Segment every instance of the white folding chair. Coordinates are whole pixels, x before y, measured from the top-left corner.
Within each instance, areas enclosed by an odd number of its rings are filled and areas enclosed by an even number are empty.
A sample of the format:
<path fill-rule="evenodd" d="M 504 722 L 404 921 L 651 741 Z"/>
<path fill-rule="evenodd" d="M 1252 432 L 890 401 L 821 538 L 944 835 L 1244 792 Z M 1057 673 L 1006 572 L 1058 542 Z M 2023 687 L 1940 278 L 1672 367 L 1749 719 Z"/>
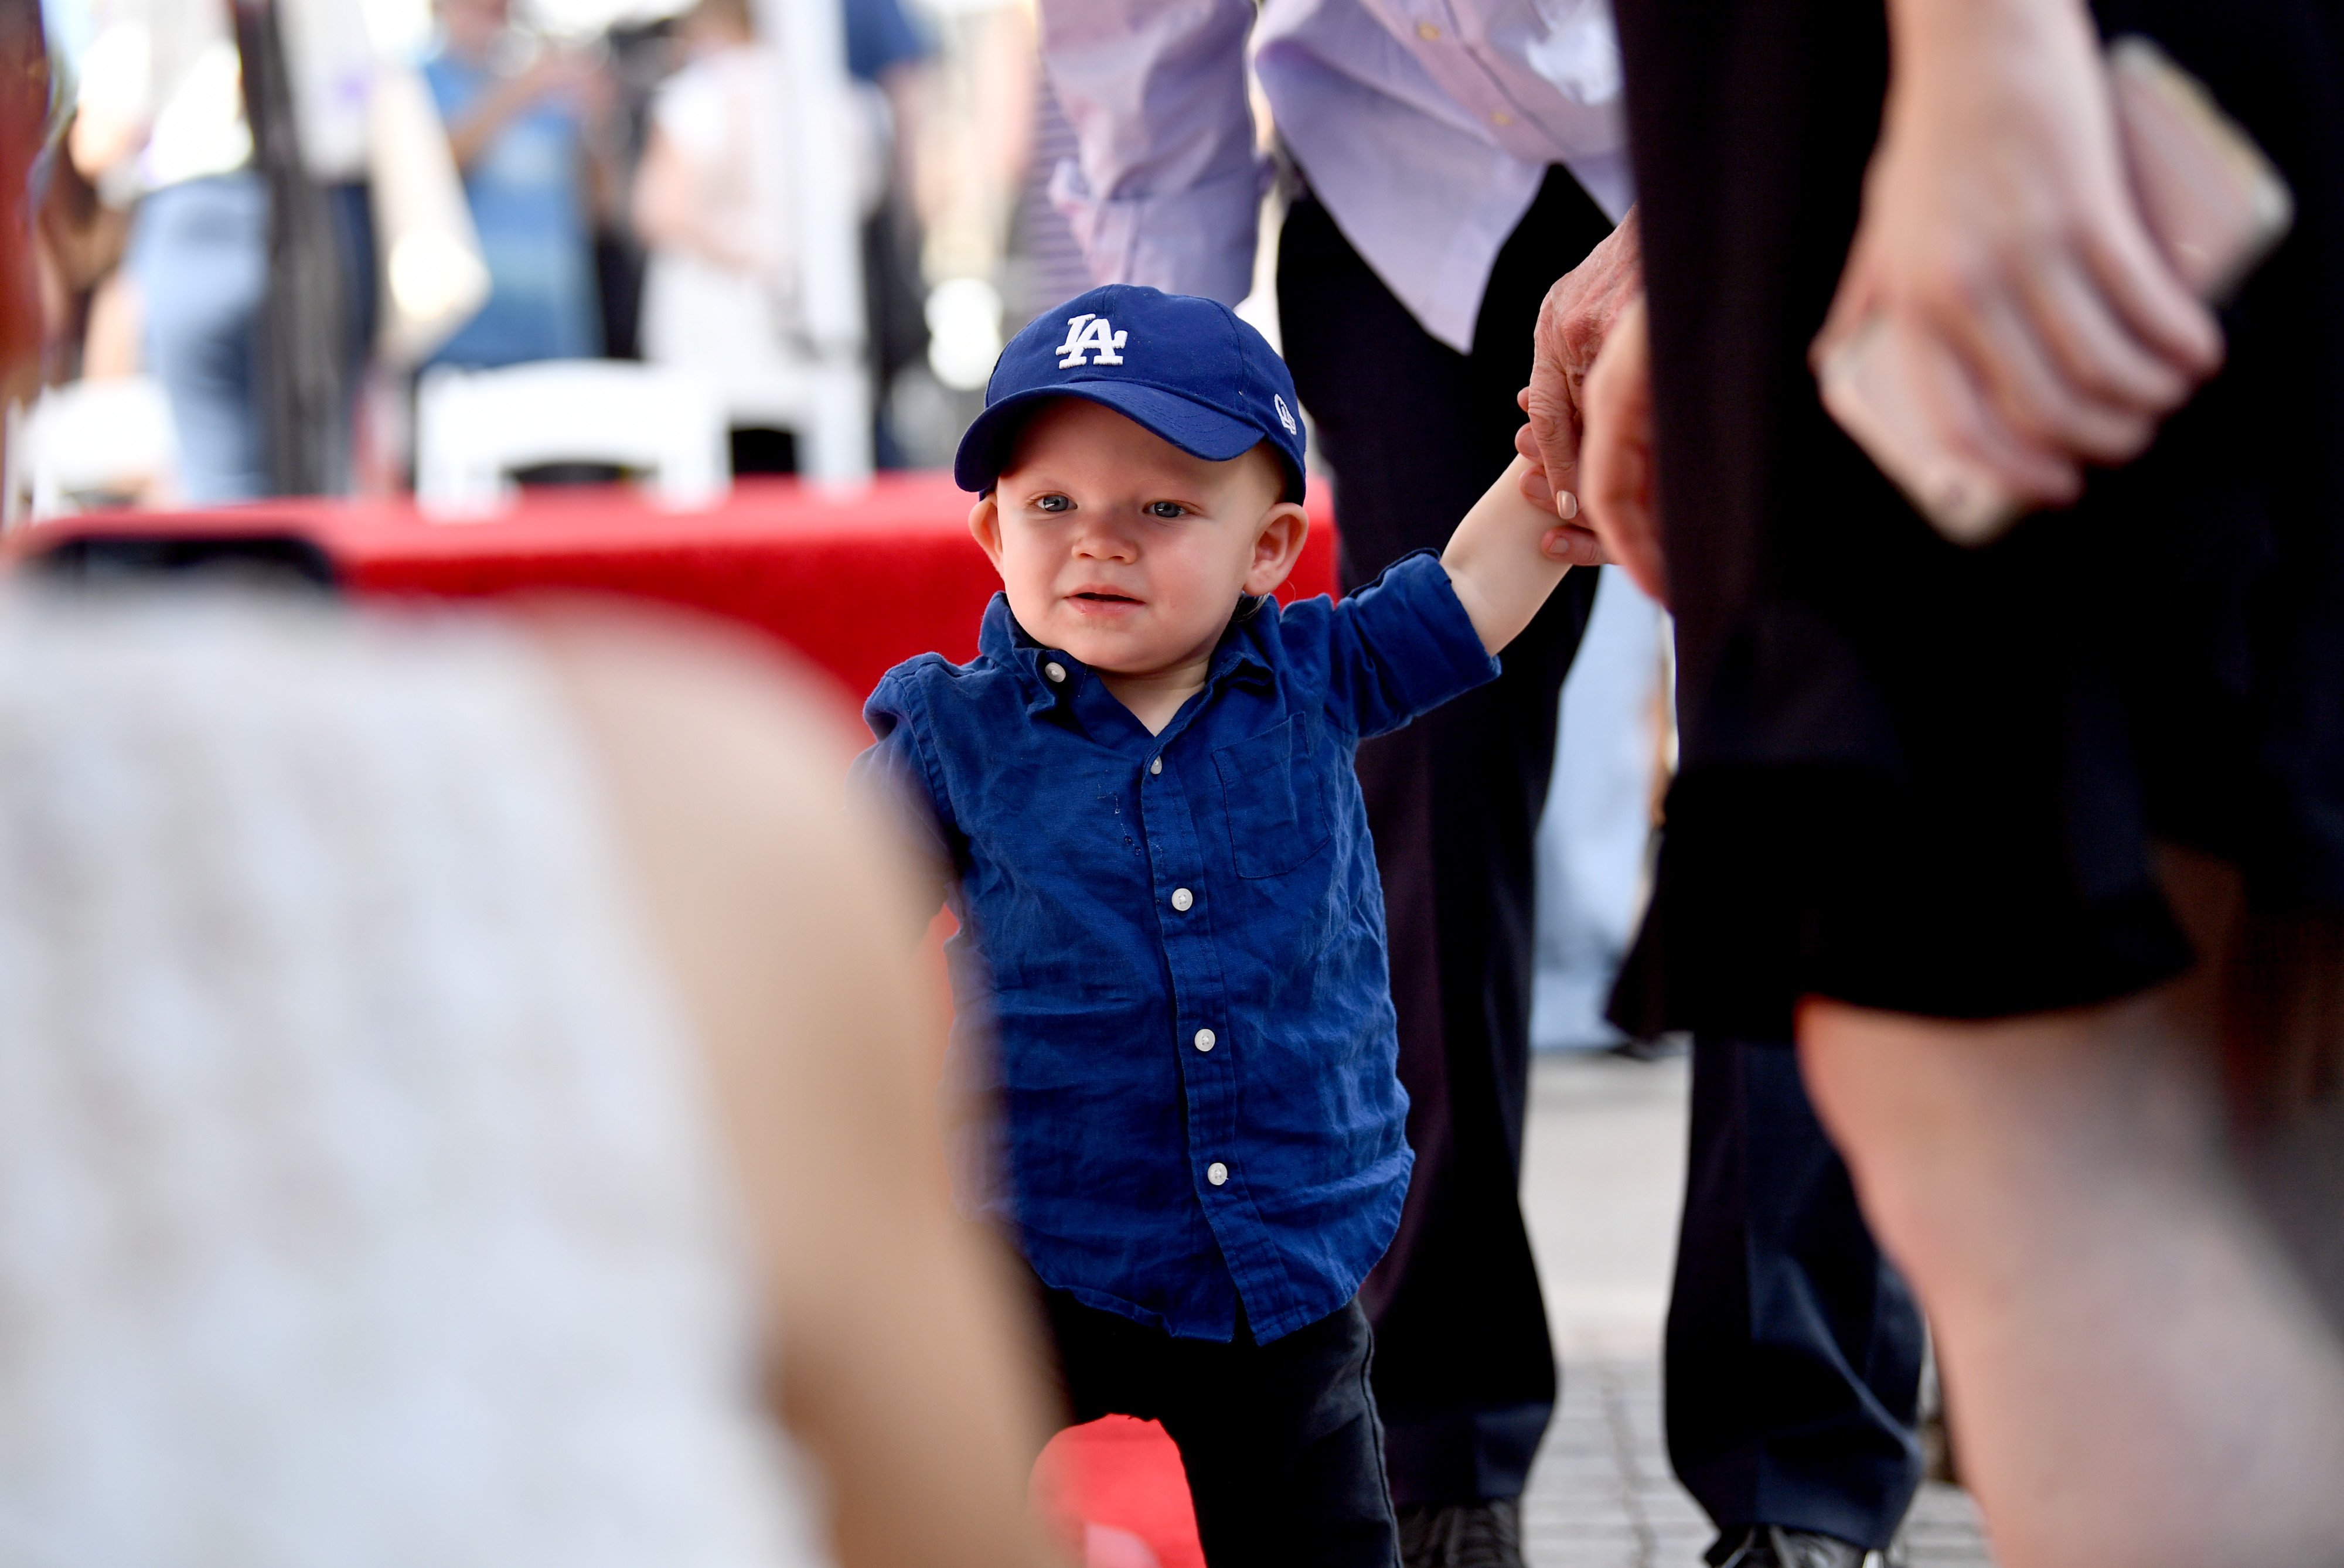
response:
<path fill-rule="evenodd" d="M 677 369 L 614 360 L 551 360 L 484 371 L 434 369 L 419 382 L 416 418 L 417 500 L 425 514 L 449 520 L 490 516 L 512 504 L 515 470 L 557 462 L 603 462 L 644 476 L 646 492 L 656 506 L 673 511 L 702 509 L 722 498 L 731 486 L 727 429 L 720 401 L 705 379 Z"/>
<path fill-rule="evenodd" d="M 159 382 L 148 377 L 136 376 L 84 380 L 44 390 L 28 412 L 13 413 L 4 511 L 7 521 L 37 521 L 67 514 L 96 505 L 118 504 L 168 486 L 178 459 L 176 428 L 167 397 Z"/>

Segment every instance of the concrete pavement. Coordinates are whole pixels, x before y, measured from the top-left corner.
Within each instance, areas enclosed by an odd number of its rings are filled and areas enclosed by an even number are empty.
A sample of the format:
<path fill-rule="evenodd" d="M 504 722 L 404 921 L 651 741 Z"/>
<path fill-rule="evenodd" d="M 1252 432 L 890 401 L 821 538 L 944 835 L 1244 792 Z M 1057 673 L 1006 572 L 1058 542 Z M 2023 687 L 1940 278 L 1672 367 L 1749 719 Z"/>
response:
<path fill-rule="evenodd" d="M 1542 1056 L 1534 1068 L 1524 1176 L 1524 1202 L 1563 1372 L 1564 1398 L 1540 1456 L 1524 1504 L 1525 1546 L 1531 1568 L 1695 1568 L 1714 1532 L 1668 1469 L 1661 1428 L 1659 1357 L 1683 1176 L 1688 1064 L 1683 1057 L 1646 1064 L 1606 1055 Z M 1959 1490 L 1930 1483 L 1914 1506 L 1903 1545 L 1912 1568 L 1992 1568 L 1974 1510 Z"/>

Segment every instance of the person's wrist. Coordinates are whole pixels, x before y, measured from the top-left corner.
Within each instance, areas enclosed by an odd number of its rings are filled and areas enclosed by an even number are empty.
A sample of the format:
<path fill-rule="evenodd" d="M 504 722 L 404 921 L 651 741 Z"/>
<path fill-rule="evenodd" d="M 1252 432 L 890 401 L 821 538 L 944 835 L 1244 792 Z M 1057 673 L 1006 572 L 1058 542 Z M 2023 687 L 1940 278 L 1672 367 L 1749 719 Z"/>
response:
<path fill-rule="evenodd" d="M 2096 36 L 2090 13 L 2082 0 L 1887 0 L 1893 78 L 1914 83 L 1966 83 L 1981 66 L 2071 47 Z"/>

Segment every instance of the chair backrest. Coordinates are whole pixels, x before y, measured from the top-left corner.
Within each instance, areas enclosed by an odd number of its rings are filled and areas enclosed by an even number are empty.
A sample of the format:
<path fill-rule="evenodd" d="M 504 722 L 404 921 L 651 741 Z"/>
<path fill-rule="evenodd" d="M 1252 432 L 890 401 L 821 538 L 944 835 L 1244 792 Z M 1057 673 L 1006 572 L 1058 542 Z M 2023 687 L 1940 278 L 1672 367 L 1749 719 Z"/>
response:
<path fill-rule="evenodd" d="M 440 368 L 425 374 L 419 388 L 416 424 L 417 503 L 429 515 L 450 519 L 490 515 L 511 504 L 516 470 L 555 462 L 601 462 L 647 475 L 647 492 L 655 504 L 675 511 L 712 505 L 730 489 L 730 465 L 725 420 L 718 398 L 702 378 L 682 370 L 616 360 L 555 360 L 481 371 Z"/>
<path fill-rule="evenodd" d="M 168 401 L 159 382 L 144 375 L 85 380 L 45 390 L 12 437 L 5 512 L 11 520 L 40 520 L 77 511 L 90 498 L 116 501 L 140 494 L 167 481 L 178 459 L 177 432 Z"/>

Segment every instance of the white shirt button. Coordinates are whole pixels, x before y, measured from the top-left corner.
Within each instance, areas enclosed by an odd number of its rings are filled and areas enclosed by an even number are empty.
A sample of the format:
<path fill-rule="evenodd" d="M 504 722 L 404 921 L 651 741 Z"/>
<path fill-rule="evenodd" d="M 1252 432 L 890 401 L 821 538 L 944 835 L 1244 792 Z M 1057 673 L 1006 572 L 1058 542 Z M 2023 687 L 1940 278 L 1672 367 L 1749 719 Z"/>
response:
<path fill-rule="evenodd" d="M 1171 904 L 1176 910 L 1184 913 L 1191 908 L 1195 901 L 1193 893 L 1186 887 L 1175 888 L 1171 895 Z"/>
<path fill-rule="evenodd" d="M 1162 759 L 1160 755 L 1151 760 L 1149 766 L 1149 773 L 1153 775 L 1160 775 L 1163 770 Z"/>
<path fill-rule="evenodd" d="M 1217 1036 L 1211 1028 L 1203 1028 L 1197 1031 L 1194 1037 L 1195 1047 L 1201 1052 L 1210 1052 L 1217 1043 Z"/>
<path fill-rule="evenodd" d="M 1063 665 L 1056 662 L 1049 662 L 1044 667 L 1044 673 L 1048 680 L 1054 683 L 1062 683 L 1066 678 L 1066 671 Z"/>
<path fill-rule="evenodd" d="M 1206 1173 L 1208 1183 L 1217 1188 L 1226 1184 L 1228 1175 L 1228 1167 L 1223 1162 L 1215 1161 L 1208 1166 Z"/>
<path fill-rule="evenodd" d="M 1416 30 L 1419 37 L 1428 42 L 1439 40 L 1441 35 L 1440 29 L 1430 22 L 1419 22 Z"/>

